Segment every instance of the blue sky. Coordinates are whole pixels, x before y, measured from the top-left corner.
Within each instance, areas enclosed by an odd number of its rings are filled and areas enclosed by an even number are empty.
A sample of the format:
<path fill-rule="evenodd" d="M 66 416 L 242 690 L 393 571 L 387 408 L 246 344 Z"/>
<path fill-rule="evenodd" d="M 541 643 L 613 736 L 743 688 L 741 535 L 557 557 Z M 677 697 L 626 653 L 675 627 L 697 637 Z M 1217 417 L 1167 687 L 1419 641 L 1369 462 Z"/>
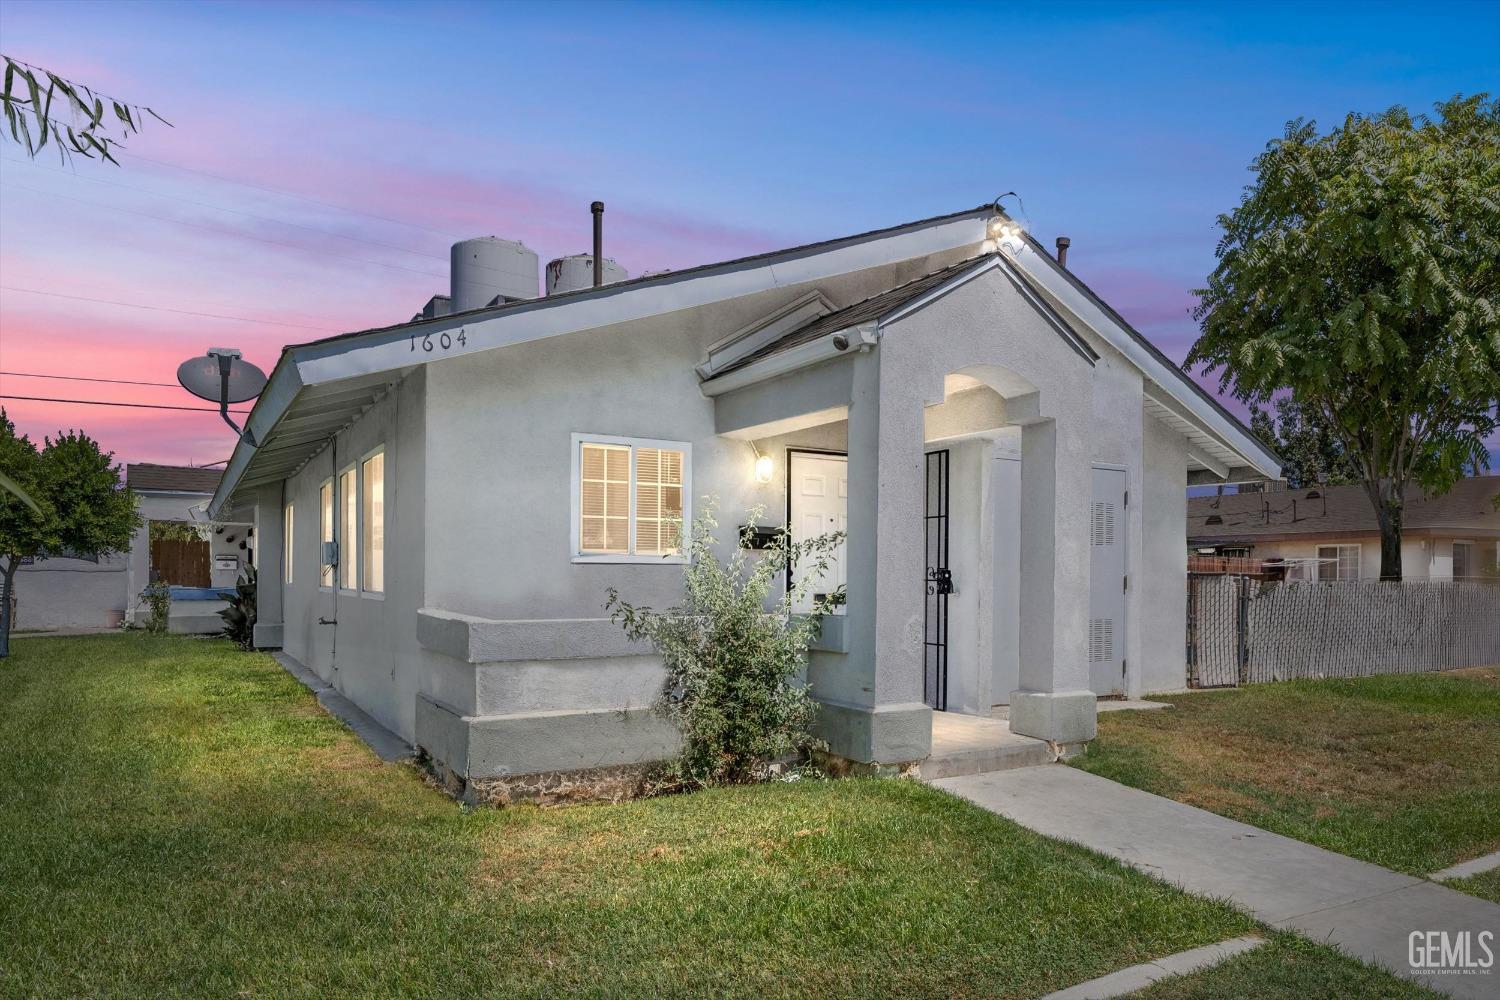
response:
<path fill-rule="evenodd" d="M 1438 99 L 1500 86 L 1500 4 L 1009 5 L 405 4 L 39 4 L 10 0 L 0 9 L 0 51 L 156 109 L 178 125 L 132 138 L 122 169 L 22 164 L 14 144 L 0 148 L 0 285 L 265 320 L 257 325 L 0 291 L 0 368 L 55 372 L 62 344 L 71 373 L 144 373 L 167 382 L 176 359 L 229 340 L 266 365 L 282 343 L 406 318 L 443 283 L 445 247 L 455 238 L 492 233 L 520 238 L 546 257 L 586 249 L 589 200 L 607 201 L 609 252 L 633 272 L 694 264 L 877 227 L 979 204 L 1016 189 L 1038 237 L 1072 236 L 1071 265 L 1149 336 L 1179 360 L 1192 340 L 1191 291 L 1213 265 L 1214 215 L 1233 207 L 1257 150 L 1298 115 L 1331 126 L 1350 111 L 1375 112 L 1397 103 L 1425 111 Z M 8 403 L 14 417 L 34 435 L 82 422 L 129 460 L 213 460 L 230 446 L 214 416 Z M 183 402 L 173 390 L 97 385 L 92 398 Z M 6 378 L 4 393 L 66 396 L 55 383 Z"/>

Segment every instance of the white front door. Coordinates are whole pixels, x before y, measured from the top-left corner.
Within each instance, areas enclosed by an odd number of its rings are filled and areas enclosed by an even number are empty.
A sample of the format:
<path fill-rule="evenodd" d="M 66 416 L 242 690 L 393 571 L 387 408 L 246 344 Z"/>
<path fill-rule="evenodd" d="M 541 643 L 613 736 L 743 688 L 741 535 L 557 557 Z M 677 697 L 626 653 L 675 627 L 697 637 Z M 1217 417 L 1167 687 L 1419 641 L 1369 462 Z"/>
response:
<path fill-rule="evenodd" d="M 1125 613 L 1126 569 L 1126 474 L 1123 470 L 1095 467 L 1092 471 L 1092 498 L 1090 506 L 1090 537 L 1091 573 L 1088 649 L 1090 668 L 1090 687 L 1098 695 L 1123 694 L 1125 689 Z"/>
<path fill-rule="evenodd" d="M 788 480 L 789 500 L 789 528 L 794 542 L 800 542 L 833 532 L 847 531 L 847 503 L 848 487 L 847 456 L 794 452 L 790 455 Z M 841 543 L 835 551 L 834 558 L 827 571 L 794 605 L 794 612 L 809 613 L 820 596 L 834 591 L 846 583 L 845 544 Z M 843 614 L 841 605 L 835 613 Z M 797 570 L 792 571 L 795 581 Z"/>

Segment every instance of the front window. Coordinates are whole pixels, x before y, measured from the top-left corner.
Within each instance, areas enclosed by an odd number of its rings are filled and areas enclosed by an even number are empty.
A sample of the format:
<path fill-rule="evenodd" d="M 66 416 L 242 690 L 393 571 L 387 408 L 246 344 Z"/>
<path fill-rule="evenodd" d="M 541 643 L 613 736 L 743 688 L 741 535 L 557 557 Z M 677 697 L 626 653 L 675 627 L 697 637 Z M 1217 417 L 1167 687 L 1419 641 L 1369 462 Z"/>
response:
<path fill-rule="evenodd" d="M 294 520 L 294 504 L 288 503 L 284 508 L 283 543 L 283 568 L 284 582 L 289 585 L 293 582 Z"/>
<path fill-rule="evenodd" d="M 363 569 L 361 590 L 371 593 L 382 593 L 384 589 L 383 566 L 384 540 L 384 453 L 379 451 L 362 462 L 361 473 L 361 547 L 360 563 Z"/>
<path fill-rule="evenodd" d="M 1324 581 L 1358 580 L 1360 574 L 1360 559 L 1361 547 L 1357 545 L 1334 545 L 1332 546 L 1319 546 L 1317 550 L 1318 564 L 1317 580 Z"/>
<path fill-rule="evenodd" d="M 575 561 L 629 562 L 681 558 L 680 537 L 691 516 L 689 499 L 691 449 L 688 443 L 580 435 L 574 435 L 573 520 L 573 553 Z"/>
<path fill-rule="evenodd" d="M 1474 575 L 1475 562 L 1474 557 L 1474 543 L 1466 541 L 1454 541 L 1453 546 L 1452 571 L 1453 580 L 1463 579 Z"/>
<path fill-rule="evenodd" d="M 339 497 L 340 515 L 339 534 L 341 548 L 338 568 L 339 588 L 352 591 L 357 586 L 358 576 L 357 482 L 355 469 L 351 466 L 339 475 Z"/>

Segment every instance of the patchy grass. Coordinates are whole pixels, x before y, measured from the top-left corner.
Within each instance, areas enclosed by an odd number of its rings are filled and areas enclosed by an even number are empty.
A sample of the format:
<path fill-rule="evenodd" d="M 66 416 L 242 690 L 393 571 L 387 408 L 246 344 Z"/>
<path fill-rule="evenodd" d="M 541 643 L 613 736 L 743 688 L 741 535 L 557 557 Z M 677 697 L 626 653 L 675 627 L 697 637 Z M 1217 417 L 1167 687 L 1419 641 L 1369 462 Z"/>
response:
<path fill-rule="evenodd" d="M 1330 947 L 1315 944 L 1291 934 L 1277 934 L 1267 945 L 1198 972 L 1159 981 L 1131 996 L 1136 1000 L 1242 1000 L 1248 996 L 1263 1000 L 1305 1000 L 1316 997 L 1356 997 L 1368 1000 L 1430 1000 L 1438 995 L 1425 988 L 1345 956 Z"/>
<path fill-rule="evenodd" d="M 1099 737 L 1076 767 L 1395 870 L 1420 876 L 1500 847 L 1500 667 L 1444 673 L 1263 684 L 1232 691 L 1194 693 L 1162 698 L 1175 706 L 1167 711 L 1105 713 L 1099 718 Z"/>
<path fill-rule="evenodd" d="M 1451 888 L 1495 902 L 1500 904 L 1500 869 L 1493 870 L 1463 879 L 1446 881 L 1443 884 Z"/>
<path fill-rule="evenodd" d="M 802 782 L 561 811 L 462 809 L 405 765 L 381 764 L 267 657 L 236 652 L 222 641 L 121 634 L 107 637 L 18 639 L 0 671 L 0 925 L 0 996 L 811 996 L 1027 996 L 1054 990 L 1135 963 L 1247 932 L 1252 922 L 1223 905 L 1187 896 L 1112 861 L 1044 838 L 924 785 L 902 781 Z"/>

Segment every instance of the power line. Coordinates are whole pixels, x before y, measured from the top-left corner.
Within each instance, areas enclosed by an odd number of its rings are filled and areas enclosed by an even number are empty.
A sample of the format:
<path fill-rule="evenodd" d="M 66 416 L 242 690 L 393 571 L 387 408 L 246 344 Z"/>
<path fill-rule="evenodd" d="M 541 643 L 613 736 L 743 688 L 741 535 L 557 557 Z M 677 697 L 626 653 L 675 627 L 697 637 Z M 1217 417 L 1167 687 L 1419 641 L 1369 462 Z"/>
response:
<path fill-rule="evenodd" d="M 220 413 L 219 408 L 209 407 L 179 406 L 160 404 L 153 404 L 77 399 L 0 394 L 0 399 L 4 399 L 58 403 L 135 408 L 143 408 L 167 410 Z M 230 410 L 229 412 L 242 415 L 250 412 L 244 410 Z"/>
<path fill-rule="evenodd" d="M 223 314 L 192 311 L 113 300 L 108 300 L 5 285 L 0 285 L 1 290 L 86 302 L 207 318 L 212 318 L 280 327 L 303 329 L 331 333 L 345 332 L 337 329 Z"/>
<path fill-rule="evenodd" d="M 317 254 L 363 264 L 383 267 L 421 275 L 432 278 L 447 278 L 444 274 L 407 267 L 402 265 L 331 253 L 287 242 L 155 214 L 125 207 L 98 202 L 7 182 L 7 186 L 13 189 L 74 202 L 93 208 L 106 208 L 159 221 L 207 231 L 221 236 L 249 239 L 306 253 Z"/>
<path fill-rule="evenodd" d="M 30 166 L 49 172 L 70 174 L 73 178 L 157 197 L 170 199 L 190 205 L 243 216 L 280 225 L 301 229 L 316 234 L 443 261 L 449 260 L 446 256 L 426 252 L 388 243 L 351 236 L 332 231 L 242 210 L 186 198 L 176 195 L 80 174 L 75 170 L 47 167 L 33 161 L 8 157 L 0 157 L 0 161 Z"/>
<path fill-rule="evenodd" d="M 19 377 L 76 381 L 176 388 L 182 388 L 177 383 L 168 383 L 88 377 L 0 371 L 0 376 Z"/>

